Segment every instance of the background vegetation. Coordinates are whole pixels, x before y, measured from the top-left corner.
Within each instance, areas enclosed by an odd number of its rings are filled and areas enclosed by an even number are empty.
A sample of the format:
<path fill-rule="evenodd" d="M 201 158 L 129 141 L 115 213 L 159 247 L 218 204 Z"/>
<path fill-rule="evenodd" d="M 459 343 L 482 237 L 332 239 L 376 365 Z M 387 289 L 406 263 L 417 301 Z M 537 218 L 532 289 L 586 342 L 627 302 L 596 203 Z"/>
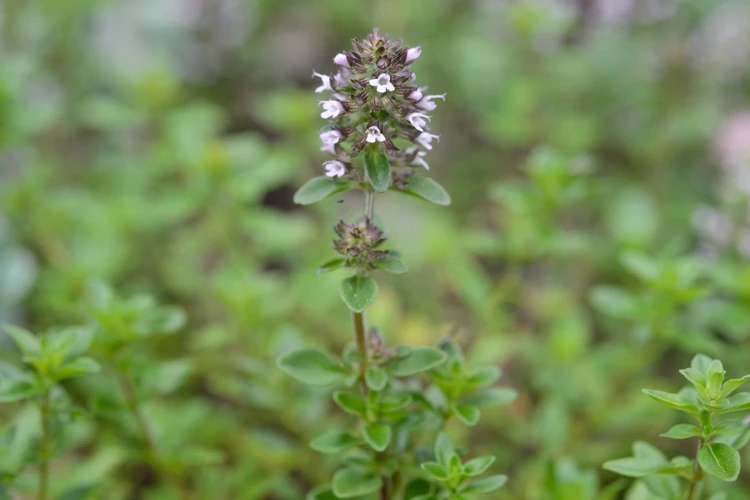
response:
<path fill-rule="evenodd" d="M 606 460 L 629 455 L 632 440 L 642 439 L 674 453 L 693 454 L 693 443 L 657 437 L 682 419 L 639 393 L 642 386 L 675 392 L 686 383 L 677 373 L 698 351 L 722 360 L 730 377 L 747 373 L 750 359 L 750 113 L 750 4 L 741 0 L 308 1 L 286 0 L 5 0 L 0 7 L 0 319 L 35 330 L 101 321 L 102 302 L 90 290 L 91 279 L 109 281 L 123 298 L 145 293 L 185 311 L 161 310 L 160 322 L 120 341 L 99 330 L 91 355 L 103 365 L 99 374 L 63 382 L 73 411 L 53 454 L 55 498 L 203 498 L 296 500 L 330 476 L 331 467 L 306 445 L 333 419 L 327 391 L 305 389 L 276 369 L 275 358 L 293 348 L 316 345 L 339 350 L 350 338 L 349 314 L 338 297 L 338 275 L 313 276 L 314 267 L 332 256 L 327 221 L 359 215 L 362 200 L 343 196 L 312 207 L 294 207 L 291 195 L 302 182 L 322 171 L 317 130 L 321 124 L 311 71 L 332 72 L 332 56 L 374 27 L 424 49 L 413 68 L 434 94 L 448 92 L 431 125 L 442 138 L 431 155 L 431 171 L 452 194 L 452 208 L 434 208 L 385 194 L 379 220 L 411 269 L 407 276 L 383 280 L 368 319 L 398 344 L 431 345 L 451 335 L 475 362 L 497 364 L 520 396 L 512 405 L 485 412 L 477 427 L 448 429 L 478 454 L 497 454 L 496 468 L 511 476 L 501 498 L 565 500 L 669 498 L 600 468 Z M 0 406 L 0 496 L 34 491 L 33 456 L 40 427 L 24 403 Z M 119 352 L 125 352 L 141 414 L 155 434 L 160 467 L 145 450 L 137 418 L 121 410 L 130 403 L 117 384 Z M 750 497 L 750 474 L 745 469 L 730 487 L 730 500 Z M 4 336 L 0 353 L 7 366 L 19 366 L 21 356 Z"/>

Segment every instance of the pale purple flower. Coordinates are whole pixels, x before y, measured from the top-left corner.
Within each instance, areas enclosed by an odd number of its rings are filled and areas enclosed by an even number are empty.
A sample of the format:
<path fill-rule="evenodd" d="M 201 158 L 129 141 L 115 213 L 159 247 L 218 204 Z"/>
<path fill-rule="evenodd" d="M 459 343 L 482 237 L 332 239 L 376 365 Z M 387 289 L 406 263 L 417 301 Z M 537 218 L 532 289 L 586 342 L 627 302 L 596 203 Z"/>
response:
<path fill-rule="evenodd" d="M 394 85 L 391 82 L 391 77 L 386 73 L 381 73 L 377 79 L 373 79 L 369 80 L 370 85 L 376 87 L 377 92 L 381 93 L 385 93 L 387 91 L 394 91 L 395 89 Z"/>
<path fill-rule="evenodd" d="M 327 75 L 320 74 L 313 70 L 313 77 L 319 77 L 322 81 L 322 85 L 316 88 L 315 92 L 320 93 L 327 90 L 332 91 L 334 90 L 331 86 L 331 77 Z"/>
<path fill-rule="evenodd" d="M 418 47 L 411 48 L 407 50 L 406 58 L 406 62 L 407 64 L 417 59 L 421 54 L 421 46 L 416 46 Z"/>
<path fill-rule="evenodd" d="M 325 101 L 319 101 L 319 105 L 323 105 L 324 111 L 320 116 L 325 119 L 330 118 L 335 118 L 340 114 L 344 112 L 344 108 L 340 101 L 334 100 L 329 100 Z"/>
<path fill-rule="evenodd" d="M 368 143 L 383 142 L 386 140 L 385 136 L 381 132 L 379 128 L 375 126 L 372 126 L 367 129 L 367 136 L 366 140 Z"/>
<path fill-rule="evenodd" d="M 350 67 L 347 56 L 343 53 L 338 53 L 334 58 L 334 60 L 335 64 L 347 67 Z"/>
<path fill-rule="evenodd" d="M 321 146 L 320 151 L 323 152 L 328 153 L 334 156 L 336 156 L 335 144 L 323 144 L 325 145 Z"/>
<path fill-rule="evenodd" d="M 337 130 L 332 130 L 324 132 L 319 134 L 321 140 L 324 145 L 334 145 L 340 141 L 342 137 L 342 133 Z"/>
<path fill-rule="evenodd" d="M 431 142 L 433 139 L 437 139 L 439 142 L 439 136 L 425 132 L 423 132 L 414 140 L 429 151 L 433 149 Z"/>
<path fill-rule="evenodd" d="M 426 152 L 419 150 L 417 146 L 409 147 L 405 152 L 409 155 L 413 154 L 416 150 L 416 155 L 412 161 L 411 161 L 410 165 L 415 166 L 419 166 L 423 167 L 427 170 L 431 170 L 424 158 L 427 154 Z"/>
<path fill-rule="evenodd" d="M 421 132 L 424 132 L 424 128 L 431 117 L 425 114 L 417 112 L 414 112 L 407 115 L 407 119 L 415 128 Z"/>
<path fill-rule="evenodd" d="M 746 425 L 750 425 L 750 415 L 747 415 L 743 421 L 743 423 Z"/>
<path fill-rule="evenodd" d="M 337 160 L 331 160 L 323 163 L 326 170 L 326 176 L 331 178 L 336 177 L 340 177 L 346 174 L 346 170 L 345 165 L 341 162 Z"/>
<path fill-rule="evenodd" d="M 416 102 L 421 101 L 423 97 L 422 88 L 417 88 L 417 89 L 413 91 L 408 95 L 408 99 L 409 99 Z"/>
<path fill-rule="evenodd" d="M 346 82 L 340 71 L 335 74 L 334 73 L 333 79 L 334 83 L 339 87 L 344 86 Z"/>
<path fill-rule="evenodd" d="M 441 95 L 429 95 L 422 98 L 416 105 L 418 107 L 425 110 L 430 111 L 434 110 L 438 106 L 430 100 L 438 98 L 445 100 L 445 94 Z"/>

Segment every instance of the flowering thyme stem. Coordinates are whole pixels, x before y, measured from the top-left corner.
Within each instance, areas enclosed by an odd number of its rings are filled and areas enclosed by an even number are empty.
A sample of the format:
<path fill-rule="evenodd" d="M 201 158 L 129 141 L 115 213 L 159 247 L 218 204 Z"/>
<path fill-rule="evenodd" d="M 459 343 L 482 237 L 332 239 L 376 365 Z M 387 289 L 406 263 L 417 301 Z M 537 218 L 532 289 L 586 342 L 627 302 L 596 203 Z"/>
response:
<path fill-rule="evenodd" d="M 50 397 L 50 390 L 46 389 L 42 396 L 40 405 L 41 421 L 41 438 L 39 484 L 37 496 L 38 500 L 48 500 L 49 496 L 49 464 L 51 452 L 50 449 L 50 408 L 51 404 Z"/>

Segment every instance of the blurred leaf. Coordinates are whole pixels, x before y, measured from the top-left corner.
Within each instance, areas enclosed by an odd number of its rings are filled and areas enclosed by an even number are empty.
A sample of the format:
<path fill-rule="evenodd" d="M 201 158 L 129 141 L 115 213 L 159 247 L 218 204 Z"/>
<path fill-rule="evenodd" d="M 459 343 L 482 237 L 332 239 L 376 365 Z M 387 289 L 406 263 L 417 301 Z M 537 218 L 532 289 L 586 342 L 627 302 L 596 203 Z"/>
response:
<path fill-rule="evenodd" d="M 357 470 L 350 468 L 346 468 L 338 471 L 334 474 L 332 484 L 333 491 L 336 496 L 340 498 L 351 498 L 374 492 L 381 488 L 382 484 L 381 478 L 368 471 Z"/>
<path fill-rule="evenodd" d="M 336 362 L 325 352 L 314 349 L 305 349 L 288 353 L 278 359 L 277 364 L 281 370 L 304 384 L 324 386 L 342 382 L 347 376 L 347 370 Z"/>
<path fill-rule="evenodd" d="M 430 369 L 440 364 L 448 358 L 444 353 L 438 349 L 427 347 L 422 347 L 411 350 L 406 356 L 393 360 L 387 367 L 388 371 L 393 375 L 397 377 L 402 377 L 411 376 Z"/>
<path fill-rule="evenodd" d="M 404 190 L 395 190 L 418 197 L 438 205 L 447 206 L 451 204 L 451 198 L 447 191 L 433 179 L 427 177 L 413 176 L 408 181 Z"/>
<path fill-rule="evenodd" d="M 378 452 L 384 451 L 387 447 L 391 440 L 392 435 L 392 431 L 389 425 L 382 423 L 368 423 L 363 429 L 362 434 L 365 440 L 370 446 L 373 449 Z"/>
<path fill-rule="evenodd" d="M 307 205 L 315 203 L 347 189 L 351 186 L 349 183 L 332 179 L 327 177 L 320 176 L 310 180 L 297 190 L 294 196 L 294 201 L 296 204 Z"/>

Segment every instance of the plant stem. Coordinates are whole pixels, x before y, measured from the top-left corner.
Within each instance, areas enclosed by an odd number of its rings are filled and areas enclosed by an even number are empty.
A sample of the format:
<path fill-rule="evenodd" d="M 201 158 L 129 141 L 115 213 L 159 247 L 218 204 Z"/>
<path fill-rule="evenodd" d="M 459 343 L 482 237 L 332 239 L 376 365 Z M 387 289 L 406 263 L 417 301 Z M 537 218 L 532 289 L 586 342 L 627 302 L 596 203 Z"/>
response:
<path fill-rule="evenodd" d="M 140 406 L 133 384 L 129 377 L 119 370 L 117 370 L 117 374 L 120 385 L 126 400 L 127 405 L 134 417 L 138 426 L 140 433 L 148 452 L 148 456 L 150 461 L 154 460 L 158 454 L 158 448 L 156 441 Z"/>
<path fill-rule="evenodd" d="M 365 332 L 364 314 L 355 312 L 353 314 L 353 322 L 354 326 L 356 343 L 361 357 L 361 361 L 359 367 L 360 380 L 364 391 L 367 392 L 367 387 L 365 381 L 365 374 L 367 369 L 368 359 L 367 347 L 366 343 Z"/>
<path fill-rule="evenodd" d="M 131 380 L 124 372 L 115 367 L 115 371 L 125 398 L 127 405 L 134 417 L 147 450 L 147 454 L 148 462 L 173 483 L 181 493 L 183 499 L 191 499 L 192 495 L 183 482 L 180 477 L 159 460 L 160 450 L 156 440 L 141 407 L 133 384 Z"/>
<path fill-rule="evenodd" d="M 702 478 L 698 477 L 701 470 L 698 461 L 698 455 L 703 445 L 703 441 L 702 438 L 699 442 L 697 449 L 693 468 L 693 472 L 689 488 L 687 492 L 686 500 L 698 500 L 698 497 L 696 496 L 697 490 L 697 486 Z"/>
<path fill-rule="evenodd" d="M 51 436 L 50 429 L 50 408 L 51 404 L 49 387 L 43 393 L 40 405 L 41 421 L 41 443 L 40 456 L 41 460 L 39 474 L 39 485 L 37 497 L 38 500 L 48 500 L 49 496 L 49 469 Z"/>

